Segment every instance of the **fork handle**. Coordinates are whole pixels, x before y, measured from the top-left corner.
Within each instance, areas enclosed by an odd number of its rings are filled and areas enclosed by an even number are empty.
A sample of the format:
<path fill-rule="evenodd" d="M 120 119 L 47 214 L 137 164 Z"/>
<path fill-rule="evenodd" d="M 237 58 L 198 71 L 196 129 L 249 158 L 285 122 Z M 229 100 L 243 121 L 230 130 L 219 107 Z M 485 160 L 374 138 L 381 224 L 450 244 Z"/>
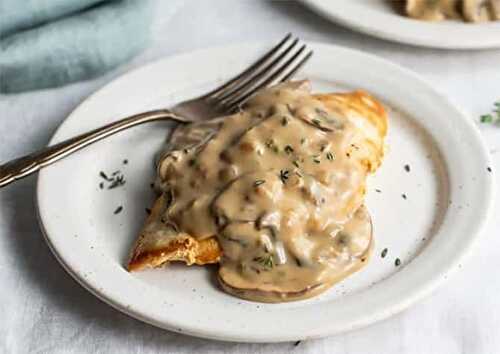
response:
<path fill-rule="evenodd" d="M 29 175 L 91 144 L 128 128 L 149 122 L 161 120 L 170 120 L 183 123 L 188 123 L 190 121 L 175 114 L 169 110 L 165 109 L 159 109 L 146 112 L 130 116 L 91 131 L 69 139 L 52 146 L 50 146 L 30 154 L 10 161 L 4 164 L 0 165 L 0 188 Z"/>

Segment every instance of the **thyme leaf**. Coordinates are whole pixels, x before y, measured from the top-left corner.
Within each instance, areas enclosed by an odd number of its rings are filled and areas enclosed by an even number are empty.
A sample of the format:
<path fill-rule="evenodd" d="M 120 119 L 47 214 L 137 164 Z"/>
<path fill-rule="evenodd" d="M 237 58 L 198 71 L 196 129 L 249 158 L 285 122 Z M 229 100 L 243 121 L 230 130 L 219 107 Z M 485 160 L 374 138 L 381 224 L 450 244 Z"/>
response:
<path fill-rule="evenodd" d="M 289 177 L 289 171 L 287 170 L 281 170 L 279 176 L 283 184 L 285 184 Z"/>
<path fill-rule="evenodd" d="M 254 261 L 258 262 L 259 264 L 265 268 L 270 269 L 274 267 L 275 265 L 274 259 L 272 255 L 271 254 L 267 254 L 267 255 L 254 258 Z"/>
<path fill-rule="evenodd" d="M 294 152 L 294 150 L 292 146 L 290 145 L 286 145 L 284 149 L 284 151 L 288 154 L 290 154 Z"/>
<path fill-rule="evenodd" d="M 500 122 L 500 100 L 497 101 L 493 103 L 495 108 L 494 108 L 491 113 L 481 115 L 480 118 L 480 122 L 483 123 L 496 123 Z"/>
<path fill-rule="evenodd" d="M 265 183 L 265 180 L 256 180 L 254 183 L 254 187 L 257 187 Z"/>
<path fill-rule="evenodd" d="M 317 126 L 320 126 L 321 125 L 321 121 L 318 119 L 312 119 L 312 123 Z"/>

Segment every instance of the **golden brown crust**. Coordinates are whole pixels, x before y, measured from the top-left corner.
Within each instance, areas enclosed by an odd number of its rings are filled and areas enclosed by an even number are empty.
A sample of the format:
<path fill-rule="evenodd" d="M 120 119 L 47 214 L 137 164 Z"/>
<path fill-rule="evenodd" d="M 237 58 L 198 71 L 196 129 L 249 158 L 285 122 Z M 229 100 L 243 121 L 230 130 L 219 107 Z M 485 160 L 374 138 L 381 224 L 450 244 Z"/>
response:
<path fill-rule="evenodd" d="M 132 250 L 132 253 L 127 268 L 130 271 L 135 271 L 150 267 L 158 267 L 170 261 L 181 261 L 189 264 L 196 264 L 201 265 L 213 263 L 218 263 L 222 252 L 220 247 L 215 237 L 211 237 L 203 240 L 198 240 L 184 233 L 180 233 L 167 244 L 163 244 L 159 247 L 148 247 L 145 242 L 147 239 L 158 237 L 158 235 L 153 235 L 150 229 L 150 225 L 158 221 L 164 208 L 164 199 L 161 195 L 155 202 L 142 230 Z"/>
<path fill-rule="evenodd" d="M 194 252 L 194 260 L 193 264 L 201 265 L 218 263 L 222 252 L 216 239 L 213 237 L 201 241 L 197 241 L 192 238 L 180 241 L 176 240 L 171 242 L 168 247 L 153 251 L 149 251 L 137 254 L 129 263 L 127 269 L 130 271 L 137 271 L 149 267 L 158 267 L 170 261 L 180 261 L 188 263 L 189 254 Z"/>
<path fill-rule="evenodd" d="M 328 107 L 334 111 L 337 111 L 349 118 L 354 119 L 353 115 L 360 117 L 364 120 L 368 120 L 376 129 L 377 134 L 371 136 L 364 140 L 364 144 L 367 148 L 369 152 L 362 158 L 360 158 L 360 162 L 366 166 L 368 172 L 373 173 L 381 164 L 384 154 L 384 139 L 387 134 L 388 126 L 388 119 L 386 111 L 382 104 L 375 98 L 366 92 L 361 90 L 357 90 L 352 92 L 331 94 L 317 94 L 312 96 L 321 101 Z"/>

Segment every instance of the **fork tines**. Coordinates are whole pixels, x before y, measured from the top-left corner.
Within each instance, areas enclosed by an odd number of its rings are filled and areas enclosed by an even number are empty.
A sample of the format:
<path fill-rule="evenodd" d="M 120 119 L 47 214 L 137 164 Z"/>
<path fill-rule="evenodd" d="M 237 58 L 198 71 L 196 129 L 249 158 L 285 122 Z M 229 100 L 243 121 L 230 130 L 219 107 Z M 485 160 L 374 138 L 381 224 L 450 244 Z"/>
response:
<path fill-rule="evenodd" d="M 274 47 L 266 53 L 252 65 L 240 74 L 206 95 L 205 98 L 215 101 L 217 104 L 226 110 L 233 111 L 237 109 L 259 90 L 273 84 L 287 81 L 291 79 L 311 57 L 313 53 L 312 49 L 307 52 L 305 44 L 299 46 L 299 38 L 293 38 L 290 32 Z"/>

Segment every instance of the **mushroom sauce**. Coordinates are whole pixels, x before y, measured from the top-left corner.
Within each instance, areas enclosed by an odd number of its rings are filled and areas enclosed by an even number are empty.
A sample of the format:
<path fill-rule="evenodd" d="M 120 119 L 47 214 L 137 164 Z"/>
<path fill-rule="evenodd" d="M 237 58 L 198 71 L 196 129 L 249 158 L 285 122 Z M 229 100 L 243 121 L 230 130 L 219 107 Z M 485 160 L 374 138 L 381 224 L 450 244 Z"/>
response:
<path fill-rule="evenodd" d="M 500 0 L 407 0 L 406 5 L 406 9 L 408 16 L 421 20 L 432 21 L 438 21 L 446 19 L 463 19 L 469 22 L 478 22 L 500 20 Z"/>
<path fill-rule="evenodd" d="M 304 83 L 292 83 L 265 90 L 253 98 L 241 112 L 231 116 L 182 126 L 176 129 L 158 166 L 158 184 L 169 201 L 162 215 L 163 221 L 197 239 L 216 237 L 222 249 L 219 273 L 219 280 L 225 290 L 241 297 L 259 301 L 274 302 L 309 297 L 321 292 L 366 264 L 372 248 L 372 229 L 370 217 L 363 204 L 366 177 L 372 168 L 362 161 L 371 153 L 366 135 L 371 129 L 360 119 L 347 119 L 344 112 L 335 111 L 311 95 Z"/>

